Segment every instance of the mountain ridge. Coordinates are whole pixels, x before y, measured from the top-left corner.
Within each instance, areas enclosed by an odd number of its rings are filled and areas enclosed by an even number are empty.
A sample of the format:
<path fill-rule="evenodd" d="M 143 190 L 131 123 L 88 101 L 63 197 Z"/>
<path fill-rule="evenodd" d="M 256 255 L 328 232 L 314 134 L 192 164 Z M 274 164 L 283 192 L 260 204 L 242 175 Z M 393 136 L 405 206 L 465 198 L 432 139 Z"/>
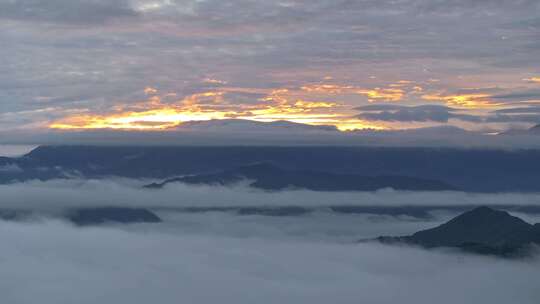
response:
<path fill-rule="evenodd" d="M 377 241 L 389 244 L 397 244 L 401 243 L 417 245 L 426 248 L 434 248 L 445 247 L 456 248 L 468 252 L 508 257 L 525 255 L 530 250 L 531 246 L 540 245 L 540 224 L 530 224 L 517 217 L 510 215 L 507 211 L 496 210 L 485 206 L 481 206 L 466 212 L 437 227 L 419 231 L 411 235 L 398 237 L 385 236 L 377 237 Z"/>
<path fill-rule="evenodd" d="M 249 164 L 260 162 L 270 162 L 287 170 L 296 171 L 318 171 L 335 174 L 352 174 L 368 176 L 405 176 L 442 181 L 463 191 L 488 193 L 505 192 L 540 192 L 540 150 L 500 150 L 478 149 L 427 148 L 357 147 L 291 147 L 233 146 L 219 147 L 219 154 L 216 147 L 186 146 L 41 146 L 22 157 L 0 159 L 0 164 L 10 164 L 11 170 L 0 171 L 0 184 L 33 180 L 46 180 L 71 177 L 94 178 L 120 177 L 124 178 L 162 180 L 180 176 L 210 174 Z M 15 164 L 20 170 L 13 170 Z"/>
<path fill-rule="evenodd" d="M 373 191 L 385 188 L 392 188 L 398 190 L 434 191 L 457 190 L 452 186 L 439 181 L 403 176 L 367 176 L 355 174 L 339 174 L 316 171 L 299 171 L 285 170 L 271 163 L 257 163 L 211 174 L 195 175 L 169 179 L 162 182 L 146 185 L 144 188 L 159 189 L 168 184 L 177 182 L 195 185 L 214 185 L 229 186 L 244 180 L 249 181 L 249 186 L 264 190 L 272 190 L 276 191 L 290 188 L 317 191 Z"/>
<path fill-rule="evenodd" d="M 225 133 L 229 132 L 252 133 L 262 132 L 263 133 L 270 133 L 274 132 L 278 133 L 287 132 L 339 132 L 338 128 L 332 125 L 313 125 L 293 122 L 285 120 L 281 120 L 268 122 L 264 122 L 242 119 L 215 119 L 211 120 L 205 120 L 184 122 L 176 127 L 175 130 L 184 131 L 213 132 Z"/>

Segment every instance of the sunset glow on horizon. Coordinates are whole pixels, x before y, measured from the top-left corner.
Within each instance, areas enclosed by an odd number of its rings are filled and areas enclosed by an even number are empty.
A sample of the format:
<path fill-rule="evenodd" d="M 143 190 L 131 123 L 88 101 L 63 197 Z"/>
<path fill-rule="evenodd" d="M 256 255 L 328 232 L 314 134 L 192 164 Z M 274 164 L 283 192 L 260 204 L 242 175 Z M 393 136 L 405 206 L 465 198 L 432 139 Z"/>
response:
<path fill-rule="evenodd" d="M 186 122 L 218 120 L 235 119 L 263 122 L 287 121 L 291 122 L 312 125 L 326 125 L 333 126 L 342 131 L 348 131 L 360 129 L 384 129 L 384 127 L 379 126 L 357 119 L 352 119 L 340 114 L 308 114 L 285 112 L 281 113 L 274 110 L 258 110 L 254 111 L 249 115 L 244 116 L 233 112 L 220 112 L 216 111 L 208 112 L 195 112 L 164 108 L 162 109 L 140 112 L 131 112 L 102 116 L 83 115 L 70 117 L 66 119 L 50 124 L 48 128 L 62 130 L 108 129 L 127 130 L 166 131 L 180 126 Z"/>
<path fill-rule="evenodd" d="M 229 86 L 225 80 L 205 78 L 200 81 L 204 84 L 210 84 L 212 88 L 185 96 L 178 92 L 164 91 L 152 86 L 147 86 L 142 89 L 144 100 L 119 103 L 107 113 L 93 113 L 91 109 L 84 109 L 76 114 L 69 114 L 48 124 L 48 128 L 59 130 L 81 130 L 104 129 L 143 131 L 164 131 L 181 129 L 184 122 L 235 119 L 262 122 L 286 121 L 303 124 L 335 126 L 339 131 L 401 129 L 416 128 L 423 126 L 435 126 L 453 119 L 460 127 L 469 128 L 472 123 L 484 120 L 486 116 L 495 111 L 505 109 L 505 104 L 498 101 L 496 97 L 489 93 L 475 92 L 476 89 L 465 89 L 461 92 L 454 93 L 439 89 L 432 83 L 441 84 L 430 80 L 422 82 L 405 80 L 388 81 L 385 86 L 363 86 L 337 82 L 332 78 L 297 86 L 269 89 Z M 357 102 L 363 100 L 370 106 L 356 107 Z"/>
<path fill-rule="evenodd" d="M 358 86 L 332 83 L 318 83 L 301 86 L 297 88 L 287 88 L 267 90 L 233 87 L 226 87 L 224 81 L 212 80 L 212 84 L 220 84 L 218 88 L 208 91 L 195 93 L 178 99 L 179 94 L 170 92 L 164 93 L 153 87 L 147 86 L 143 91 L 147 98 L 146 100 L 118 105 L 108 114 L 96 114 L 89 113 L 69 115 L 49 124 L 49 128 L 59 130 L 81 130 L 102 129 L 156 131 L 164 131 L 177 129 L 187 122 L 233 119 L 263 122 L 288 121 L 301 124 L 334 126 L 341 131 L 349 131 L 367 129 L 378 130 L 391 129 L 397 124 L 398 128 L 404 127 L 396 119 L 372 121 L 357 117 L 358 110 L 353 106 L 348 104 L 347 100 L 364 98 L 374 106 L 381 105 L 382 108 L 377 111 L 381 116 L 392 112 L 392 105 L 398 105 L 408 98 L 416 98 L 425 102 L 443 107 L 453 107 L 451 111 L 460 110 L 473 110 L 486 111 L 498 109 L 499 105 L 491 99 L 491 95 L 478 93 L 448 94 L 436 91 L 426 92 L 423 85 L 410 81 L 402 80 L 389 84 L 385 87 L 363 88 Z M 234 98 L 243 94 L 259 96 L 251 102 L 238 103 Z"/>

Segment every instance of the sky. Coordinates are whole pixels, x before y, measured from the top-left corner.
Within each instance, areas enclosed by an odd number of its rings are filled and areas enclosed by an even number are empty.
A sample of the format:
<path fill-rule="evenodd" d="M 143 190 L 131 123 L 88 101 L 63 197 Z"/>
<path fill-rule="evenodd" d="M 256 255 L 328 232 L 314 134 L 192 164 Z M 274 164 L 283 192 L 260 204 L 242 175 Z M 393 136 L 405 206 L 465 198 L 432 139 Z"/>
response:
<path fill-rule="evenodd" d="M 485 133 L 532 127 L 540 122 L 540 3 L 536 0 L 449 0 L 314 0 L 308 1 L 214 0 L 0 0 L 0 128 L 5 132 L 24 132 L 109 129 L 166 131 L 181 128 L 183 122 L 216 119 L 244 119 L 265 122 L 285 120 L 305 124 L 334 126 L 343 131 L 359 129 L 395 130 L 439 126 L 452 126 Z"/>

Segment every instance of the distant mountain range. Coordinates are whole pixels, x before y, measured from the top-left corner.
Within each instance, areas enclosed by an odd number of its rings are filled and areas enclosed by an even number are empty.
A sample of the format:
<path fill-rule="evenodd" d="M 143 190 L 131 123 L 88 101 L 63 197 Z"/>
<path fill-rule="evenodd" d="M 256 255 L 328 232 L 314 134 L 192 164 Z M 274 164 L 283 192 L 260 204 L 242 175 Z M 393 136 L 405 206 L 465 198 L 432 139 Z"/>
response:
<path fill-rule="evenodd" d="M 509 257 L 526 254 L 534 244 L 540 245 L 540 224 L 532 225 L 504 211 L 495 210 L 488 207 L 479 207 L 458 216 L 446 223 L 431 229 L 420 231 L 410 236 L 398 237 L 380 237 L 376 240 L 384 243 L 395 244 L 401 243 L 418 245 L 426 248 L 451 247 L 460 249 L 469 252 Z"/>
<path fill-rule="evenodd" d="M 473 192 L 540 192 L 540 150 L 499 150 L 477 149 L 424 148 L 331 147 L 186 147 L 79 146 L 41 146 L 24 156 L 17 158 L 0 158 L 0 184 L 36 179 L 45 180 L 76 177 L 91 178 L 119 177 L 164 180 L 189 175 L 198 176 L 202 179 L 213 179 L 219 181 L 220 175 L 238 176 L 238 168 L 257 163 L 269 163 L 279 168 L 293 180 L 309 174 L 314 177 L 308 182 L 306 177 L 305 186 L 319 179 L 333 178 L 345 180 L 341 177 L 362 178 L 367 182 L 387 184 L 399 183 L 391 180 L 381 181 L 379 177 L 403 177 L 434 182 L 461 190 Z M 276 168 L 268 168 L 266 175 L 272 176 Z M 195 183 L 194 177 L 183 181 Z M 345 188 L 353 187 L 349 184 Z"/>
<path fill-rule="evenodd" d="M 235 119 L 213 119 L 215 120 L 197 121 L 191 121 L 180 124 L 177 128 L 178 130 L 196 132 L 207 132 L 230 133 L 274 133 L 305 132 L 340 132 L 334 125 L 312 125 L 292 122 L 284 120 L 268 122 L 261 122 L 249 120 Z"/>
<path fill-rule="evenodd" d="M 170 179 L 160 183 L 154 183 L 146 186 L 146 188 L 158 189 L 168 184 L 173 183 L 219 185 L 231 185 L 245 180 L 249 181 L 251 187 L 267 190 L 302 189 L 317 191 L 373 191 L 384 188 L 392 188 L 397 190 L 428 191 L 457 190 L 455 188 L 441 181 L 403 176 L 366 176 L 355 174 L 340 174 L 316 171 L 296 171 L 286 170 L 269 163 L 258 163 L 210 174 L 193 175 Z"/>

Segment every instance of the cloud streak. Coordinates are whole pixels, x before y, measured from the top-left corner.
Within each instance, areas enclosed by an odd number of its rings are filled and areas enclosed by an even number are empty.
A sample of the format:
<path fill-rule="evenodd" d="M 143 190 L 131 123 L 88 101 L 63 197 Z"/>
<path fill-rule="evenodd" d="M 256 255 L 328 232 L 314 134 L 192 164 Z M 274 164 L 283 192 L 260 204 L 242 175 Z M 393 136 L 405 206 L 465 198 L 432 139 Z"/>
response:
<path fill-rule="evenodd" d="M 366 106 L 355 108 L 363 113 L 357 116 L 362 119 L 380 121 L 391 121 L 414 122 L 427 122 L 429 121 L 445 123 L 452 119 L 474 122 L 480 122 L 481 118 L 477 116 L 457 113 L 459 109 L 436 105 L 427 105 L 407 107 L 408 106 L 396 106 L 375 105 L 371 106 Z"/>

